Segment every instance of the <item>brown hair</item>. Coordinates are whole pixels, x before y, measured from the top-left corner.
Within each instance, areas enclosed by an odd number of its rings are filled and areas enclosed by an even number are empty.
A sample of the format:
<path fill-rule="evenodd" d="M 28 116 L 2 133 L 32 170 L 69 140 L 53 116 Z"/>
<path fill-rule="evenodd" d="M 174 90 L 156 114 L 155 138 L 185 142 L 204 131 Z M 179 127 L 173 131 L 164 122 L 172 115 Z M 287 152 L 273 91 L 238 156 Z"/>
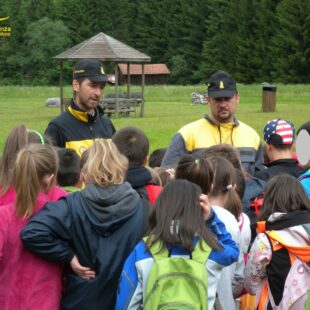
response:
<path fill-rule="evenodd" d="M 215 171 L 215 175 L 212 189 L 210 195 L 212 196 L 223 195 L 227 195 L 226 204 L 225 202 L 224 208 L 231 212 L 235 217 L 238 222 L 242 211 L 242 204 L 240 199 L 234 187 L 236 186 L 236 173 L 235 169 L 231 163 L 227 159 L 219 157 L 210 157 L 209 159 L 213 165 Z"/>
<path fill-rule="evenodd" d="M 15 164 L 13 176 L 13 184 L 16 194 L 15 206 L 16 208 L 16 215 L 23 218 L 29 218 L 32 214 L 34 210 L 38 193 L 42 190 L 44 177 L 51 175 L 56 175 L 58 167 L 58 158 L 55 150 L 51 145 L 30 144 L 19 152 Z"/>
<path fill-rule="evenodd" d="M 145 161 L 149 152 L 149 141 L 147 137 L 143 131 L 135 127 L 129 126 L 123 128 L 119 130 L 113 135 L 112 140 L 116 145 L 118 149 L 122 154 L 126 156 L 129 162 L 129 167 L 138 167 L 144 165 L 144 161 Z"/>
<path fill-rule="evenodd" d="M 260 216 L 259 215 L 260 220 L 267 220 L 272 213 L 278 212 L 287 213 L 292 212 L 298 210 L 306 210 L 310 211 L 310 202 L 303 187 L 298 180 L 294 177 L 286 174 L 276 176 L 272 177 L 267 183 L 265 189 L 263 207 L 262 205 Z"/>
<path fill-rule="evenodd" d="M 211 248 L 218 249 L 220 248 L 216 238 L 208 227 L 206 226 L 199 203 L 199 199 L 201 192 L 201 188 L 195 184 L 182 179 L 172 181 L 165 186 L 156 201 L 149 219 L 149 235 L 146 242 L 149 248 L 159 240 L 161 244 L 160 252 L 167 244 L 178 245 L 192 252 L 194 248 L 194 238 L 197 235 L 207 243 Z"/>
<path fill-rule="evenodd" d="M 50 144 L 50 141 L 45 141 L 45 137 L 35 131 L 28 130 L 24 125 L 18 125 L 12 129 L 7 138 L 5 142 L 3 151 L 2 156 L 0 162 L 0 196 L 6 193 L 12 184 L 13 178 L 13 171 L 17 155 L 20 150 L 30 143 L 38 143 L 42 144 L 42 138 L 44 143 L 47 142 Z"/>
<path fill-rule="evenodd" d="M 210 192 L 212 184 L 214 178 L 214 174 L 212 165 L 209 160 L 202 158 L 196 158 L 191 155 L 184 155 L 179 161 L 176 169 L 175 178 L 178 179 L 185 179 L 194 183 L 200 186 L 204 194 L 208 194 Z"/>
<path fill-rule="evenodd" d="M 242 170 L 242 166 L 240 160 L 239 154 L 237 149 L 234 147 L 228 144 L 217 144 L 219 145 L 214 145 L 205 150 L 204 151 L 201 155 L 201 156 L 206 158 L 211 157 L 217 157 L 217 156 L 225 158 L 237 169 Z"/>
<path fill-rule="evenodd" d="M 119 152 L 115 144 L 110 140 L 101 139 L 96 141 L 95 141 L 89 149 L 89 153 L 85 164 L 81 172 L 84 174 L 86 182 L 89 183 L 96 184 L 100 186 L 106 186 L 123 183 L 128 166 L 128 161 L 126 157 Z"/>

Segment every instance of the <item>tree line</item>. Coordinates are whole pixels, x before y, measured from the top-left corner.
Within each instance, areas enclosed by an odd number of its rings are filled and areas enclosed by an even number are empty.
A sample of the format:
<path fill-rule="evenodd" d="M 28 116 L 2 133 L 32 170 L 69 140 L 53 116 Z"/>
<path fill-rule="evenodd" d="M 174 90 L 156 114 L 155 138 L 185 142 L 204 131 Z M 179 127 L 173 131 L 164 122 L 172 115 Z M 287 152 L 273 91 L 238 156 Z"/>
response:
<path fill-rule="evenodd" d="M 166 63 L 171 72 L 169 83 L 180 84 L 205 83 L 208 76 L 216 70 L 223 69 L 234 75 L 238 82 L 247 83 L 275 82 L 292 83 L 308 83 L 310 79 L 310 1 L 298 0 L 156 0 L 108 0 L 4 0 L 0 7 L 0 17 L 11 16 L 8 20 L 0 21 L 0 84 L 45 85 L 57 84 L 59 79 L 59 65 L 52 57 L 100 32 L 105 33 L 149 55 L 152 59 L 152 63 Z M 1 27 L 11 27 L 11 36 L 1 36 Z M 71 63 L 65 62 L 66 78 L 70 82 Z"/>

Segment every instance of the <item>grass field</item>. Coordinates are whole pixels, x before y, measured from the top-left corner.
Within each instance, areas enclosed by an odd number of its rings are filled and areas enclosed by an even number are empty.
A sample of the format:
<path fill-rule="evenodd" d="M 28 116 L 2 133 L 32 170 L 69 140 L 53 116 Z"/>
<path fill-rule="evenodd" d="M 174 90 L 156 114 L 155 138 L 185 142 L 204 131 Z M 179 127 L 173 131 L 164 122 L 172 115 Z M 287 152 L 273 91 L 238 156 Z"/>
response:
<path fill-rule="evenodd" d="M 189 122 L 200 118 L 209 111 L 208 105 L 191 105 L 191 93 L 198 91 L 203 92 L 207 89 L 205 85 L 197 85 L 193 86 L 147 86 L 145 90 L 145 117 L 112 118 L 116 129 L 129 125 L 141 128 L 149 138 L 152 150 L 167 146 L 172 136 L 180 127 Z M 49 121 L 59 114 L 60 110 L 56 108 L 47 108 L 44 103 L 48 97 L 59 97 L 59 87 L 30 87 L 9 86 L 0 88 L 0 121 L 1 125 L 0 138 L 0 152 L 2 152 L 4 142 L 9 131 L 17 124 L 24 124 L 29 128 L 44 132 Z M 262 129 L 267 120 L 275 118 L 284 118 L 292 121 L 297 128 L 303 123 L 310 120 L 310 85 L 277 85 L 277 100 L 276 113 L 261 113 L 262 85 L 239 85 L 238 87 L 241 97 L 236 115 L 238 119 L 252 126 L 261 135 Z M 65 97 L 71 97 L 71 86 L 66 86 L 65 91 Z M 114 87 L 108 86 L 105 92 L 114 92 Z M 141 90 L 132 88 L 132 92 Z"/>

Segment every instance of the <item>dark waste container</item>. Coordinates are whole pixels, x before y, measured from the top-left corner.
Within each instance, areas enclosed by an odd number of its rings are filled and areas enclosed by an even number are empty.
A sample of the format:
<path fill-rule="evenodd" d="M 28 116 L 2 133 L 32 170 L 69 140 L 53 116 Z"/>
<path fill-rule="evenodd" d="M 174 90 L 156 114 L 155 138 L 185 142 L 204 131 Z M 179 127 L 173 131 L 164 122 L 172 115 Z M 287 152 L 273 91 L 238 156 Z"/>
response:
<path fill-rule="evenodd" d="M 268 84 L 269 85 L 265 84 L 267 85 L 263 85 L 262 92 L 262 111 L 265 112 L 275 112 L 276 104 L 276 90 L 277 90 L 276 86 Z"/>

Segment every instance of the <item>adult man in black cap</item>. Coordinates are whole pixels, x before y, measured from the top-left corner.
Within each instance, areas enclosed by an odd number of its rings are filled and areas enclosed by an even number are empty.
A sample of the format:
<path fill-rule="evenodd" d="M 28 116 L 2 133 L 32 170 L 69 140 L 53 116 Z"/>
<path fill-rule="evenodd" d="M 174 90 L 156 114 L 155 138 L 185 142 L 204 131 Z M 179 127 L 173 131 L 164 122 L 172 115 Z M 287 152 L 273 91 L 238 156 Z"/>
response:
<path fill-rule="evenodd" d="M 215 144 L 226 143 L 232 145 L 238 149 L 241 161 L 244 167 L 249 173 L 253 174 L 255 165 L 259 165 L 262 161 L 262 148 L 259 136 L 254 129 L 236 119 L 234 115 L 240 98 L 235 81 L 227 72 L 221 71 L 217 71 L 209 78 L 207 100 L 210 107 L 211 115 L 206 114 L 203 118 L 188 124 L 181 128 L 174 136 L 162 162 L 162 166 L 176 165 L 181 156 L 188 153 L 202 152 L 205 149 Z"/>
<path fill-rule="evenodd" d="M 47 128 L 45 134 L 51 137 L 55 145 L 61 147 L 72 148 L 80 155 L 92 144 L 94 139 L 101 138 L 110 139 L 114 133 L 115 129 L 110 119 L 102 115 L 103 111 L 99 105 L 99 100 L 103 93 L 103 89 L 108 81 L 108 76 L 105 74 L 102 63 L 98 60 L 86 59 L 77 63 L 73 71 L 73 79 L 72 86 L 74 91 L 74 95 L 67 110 L 49 123 Z"/>

